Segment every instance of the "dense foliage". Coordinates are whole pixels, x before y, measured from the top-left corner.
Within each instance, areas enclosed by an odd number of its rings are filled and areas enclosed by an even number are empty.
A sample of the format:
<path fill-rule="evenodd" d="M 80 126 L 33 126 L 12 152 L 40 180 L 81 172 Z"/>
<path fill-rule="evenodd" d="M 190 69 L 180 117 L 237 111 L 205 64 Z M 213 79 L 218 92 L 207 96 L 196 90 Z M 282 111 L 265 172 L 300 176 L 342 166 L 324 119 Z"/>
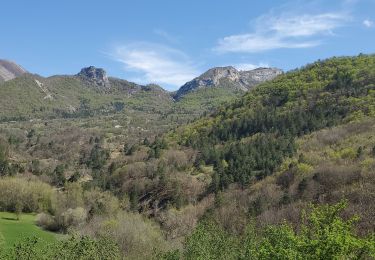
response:
<path fill-rule="evenodd" d="M 47 244 L 35 237 L 27 238 L 15 245 L 13 249 L 0 252 L 0 259 L 13 260 L 25 260 L 62 259 L 97 260 L 108 260 L 121 259 L 121 255 L 119 249 L 116 244 L 107 238 L 103 238 L 95 240 L 88 237 L 72 237 L 66 240 L 58 241 L 51 244 Z"/>
<path fill-rule="evenodd" d="M 311 212 L 302 221 L 303 223 L 299 231 L 295 231 L 289 224 L 285 223 L 281 225 L 268 227 L 257 234 L 253 226 L 248 226 L 247 230 L 243 236 L 234 236 L 224 230 L 219 226 L 211 221 L 202 222 L 190 236 L 186 240 L 184 251 L 182 253 L 183 259 L 300 259 L 366 259 L 370 257 L 375 257 L 375 242 L 374 237 L 360 238 L 353 232 L 353 225 L 356 221 L 355 217 L 346 220 L 339 216 L 345 206 L 345 201 L 332 206 L 326 205 L 319 207 L 312 207 Z M 180 259 L 180 254 L 177 252 L 171 252 L 164 255 L 165 259 Z"/>

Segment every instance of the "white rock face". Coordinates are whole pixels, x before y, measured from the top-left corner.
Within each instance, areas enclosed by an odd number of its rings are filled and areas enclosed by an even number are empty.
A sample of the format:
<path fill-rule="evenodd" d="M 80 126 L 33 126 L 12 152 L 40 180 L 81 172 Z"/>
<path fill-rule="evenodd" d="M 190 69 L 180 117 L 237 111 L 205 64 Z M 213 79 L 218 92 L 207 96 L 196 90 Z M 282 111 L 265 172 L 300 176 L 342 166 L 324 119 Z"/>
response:
<path fill-rule="evenodd" d="M 227 67 L 219 67 L 213 68 L 209 70 L 200 76 L 185 84 L 178 90 L 175 96 L 176 100 L 180 98 L 184 95 L 190 92 L 200 88 L 207 87 L 218 87 L 222 84 L 224 80 L 228 83 L 229 82 L 231 87 L 244 91 L 248 91 L 252 87 L 258 84 L 267 80 L 270 80 L 283 73 L 281 70 L 276 68 L 258 68 L 253 70 L 245 71 L 239 71 L 231 66 Z M 229 84 L 225 84 L 226 86 Z"/>
<path fill-rule="evenodd" d="M 11 61 L 4 60 L 0 60 L 0 82 L 2 81 L 6 81 L 11 80 L 25 73 L 27 73 L 27 71 L 20 66 L 15 63 Z"/>

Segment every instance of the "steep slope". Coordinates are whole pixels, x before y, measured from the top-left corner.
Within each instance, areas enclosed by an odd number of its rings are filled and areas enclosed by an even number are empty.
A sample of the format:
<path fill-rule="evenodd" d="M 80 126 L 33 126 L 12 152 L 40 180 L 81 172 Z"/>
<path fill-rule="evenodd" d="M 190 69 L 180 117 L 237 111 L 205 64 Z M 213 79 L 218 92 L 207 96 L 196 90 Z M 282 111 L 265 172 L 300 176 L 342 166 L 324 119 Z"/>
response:
<path fill-rule="evenodd" d="M 342 124 L 338 126 L 324 129 L 298 138 L 296 142 L 298 148 L 294 156 L 285 160 L 274 175 L 263 180 L 249 189 L 246 196 L 248 200 L 242 207 L 251 208 L 251 212 L 257 212 L 258 222 L 262 225 L 282 223 L 285 219 L 294 222 L 299 218 L 298 212 L 301 207 L 306 207 L 310 202 L 332 204 L 344 199 L 348 200 L 349 204 L 346 214 L 361 216 L 358 228 L 361 233 L 365 234 L 374 229 L 375 207 L 375 151 L 375 117 L 357 118 L 351 122 Z M 269 192 L 271 188 L 274 192 Z"/>
<path fill-rule="evenodd" d="M 11 61 L 5 60 L 1 60 L 0 58 L 0 82 L 7 81 L 15 78 L 25 73 L 27 73 L 27 71 L 20 66 L 15 63 Z"/>
<path fill-rule="evenodd" d="M 228 66 L 230 67 L 219 67 L 213 68 L 204 73 L 200 76 L 185 84 L 178 90 L 174 96 L 177 100 L 189 93 L 204 88 L 208 88 L 221 87 L 234 90 L 232 91 L 246 91 L 257 84 L 272 79 L 278 75 L 279 75 L 283 72 L 281 70 L 274 68 L 259 68 L 254 70 L 246 71 L 237 71 L 234 67 Z"/>

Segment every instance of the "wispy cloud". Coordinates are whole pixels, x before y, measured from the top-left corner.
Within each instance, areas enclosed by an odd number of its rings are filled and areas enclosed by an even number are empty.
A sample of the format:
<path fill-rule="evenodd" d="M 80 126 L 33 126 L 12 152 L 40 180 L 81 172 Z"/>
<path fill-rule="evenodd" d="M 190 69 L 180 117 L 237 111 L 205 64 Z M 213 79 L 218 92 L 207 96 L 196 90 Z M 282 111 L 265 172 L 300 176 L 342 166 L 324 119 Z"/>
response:
<path fill-rule="evenodd" d="M 159 36 L 167 41 L 171 43 L 178 43 L 179 41 L 178 37 L 175 36 L 171 34 L 164 30 L 160 29 L 155 29 L 154 28 L 153 33 Z"/>
<path fill-rule="evenodd" d="M 124 71 L 135 72 L 140 83 L 150 83 L 167 84 L 173 86 L 180 86 L 193 78 L 199 74 L 195 66 L 186 54 L 178 50 L 163 45 L 141 42 L 137 42 L 116 47 L 112 54 L 113 57 L 118 61 L 124 64 Z"/>
<path fill-rule="evenodd" d="M 259 17 L 255 20 L 253 32 L 242 34 L 232 35 L 219 39 L 218 43 L 214 50 L 220 52 L 242 52 L 253 53 L 282 48 L 304 48 L 313 47 L 321 44 L 321 36 L 333 35 L 335 29 L 344 25 L 349 18 L 347 14 L 343 13 L 334 13 L 331 12 L 327 13 L 294 15 L 285 13 L 277 16 L 270 14 Z"/>
<path fill-rule="evenodd" d="M 372 20 L 366 19 L 363 21 L 363 25 L 368 28 L 374 27 L 374 22 Z"/>
<path fill-rule="evenodd" d="M 269 64 L 265 63 L 254 64 L 250 63 L 237 63 L 239 64 L 235 64 L 234 67 L 239 70 L 244 71 L 251 70 L 261 67 L 270 67 Z"/>

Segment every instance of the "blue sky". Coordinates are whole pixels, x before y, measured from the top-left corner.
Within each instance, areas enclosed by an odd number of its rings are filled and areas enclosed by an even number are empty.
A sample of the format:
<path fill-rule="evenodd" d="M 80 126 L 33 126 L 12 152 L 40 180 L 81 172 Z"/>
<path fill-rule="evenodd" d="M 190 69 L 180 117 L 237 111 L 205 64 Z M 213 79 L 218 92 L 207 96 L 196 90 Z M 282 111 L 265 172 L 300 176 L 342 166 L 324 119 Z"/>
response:
<path fill-rule="evenodd" d="M 232 65 L 240 69 L 250 69 L 260 66 L 278 67 L 284 70 L 290 70 L 311 62 L 333 56 L 348 55 L 356 55 L 360 53 L 375 53 L 375 0 L 277 1 L 264 0 L 260 1 L 240 0 L 223 1 L 219 0 L 156 0 L 119 1 L 112 0 L 100 1 L 67 0 L 61 1 L 25 1 L 14 0 L 2 2 L 0 20 L 1 27 L 0 48 L 0 58 L 14 60 L 31 72 L 46 76 L 57 74 L 76 74 L 82 67 L 92 65 L 106 69 L 109 75 L 118 77 L 144 84 L 149 83 L 156 83 L 172 91 L 211 67 Z"/>

